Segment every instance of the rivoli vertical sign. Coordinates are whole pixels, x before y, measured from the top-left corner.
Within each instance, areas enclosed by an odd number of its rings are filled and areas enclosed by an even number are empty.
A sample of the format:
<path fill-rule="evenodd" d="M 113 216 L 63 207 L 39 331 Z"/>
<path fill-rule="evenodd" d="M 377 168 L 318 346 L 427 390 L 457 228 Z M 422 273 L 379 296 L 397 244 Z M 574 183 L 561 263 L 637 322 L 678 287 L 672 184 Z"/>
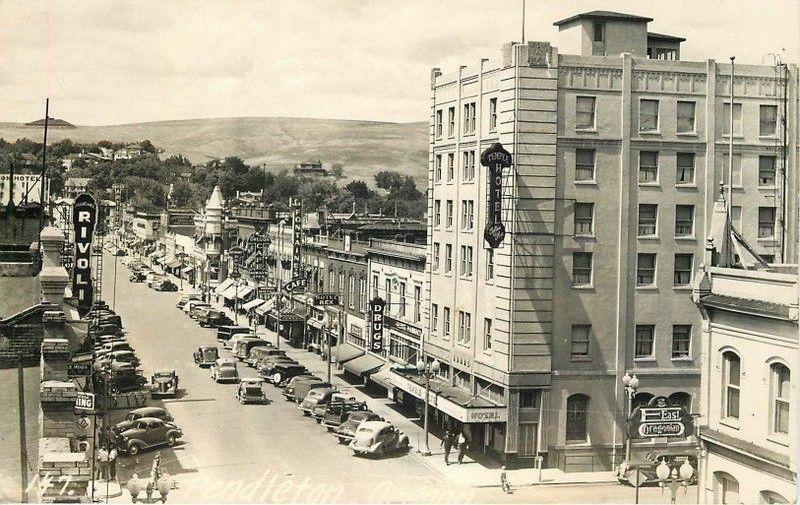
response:
<path fill-rule="evenodd" d="M 502 219 L 502 169 L 512 165 L 512 155 L 499 143 L 495 143 L 482 153 L 480 159 L 481 165 L 488 168 L 487 207 L 487 221 L 483 236 L 491 249 L 498 248 L 504 239 L 506 231 Z"/>
<path fill-rule="evenodd" d="M 371 318 L 370 331 L 370 349 L 372 352 L 379 353 L 383 351 L 383 337 L 384 321 L 385 301 L 377 296 L 370 303 L 370 314 Z"/>
<path fill-rule="evenodd" d="M 73 222 L 75 238 L 75 249 L 73 266 L 72 289 L 73 295 L 78 299 L 78 312 L 82 316 L 89 312 L 93 301 L 93 291 L 91 265 L 91 247 L 97 219 L 97 206 L 94 198 L 88 194 L 81 194 L 75 199 L 73 207 Z"/>

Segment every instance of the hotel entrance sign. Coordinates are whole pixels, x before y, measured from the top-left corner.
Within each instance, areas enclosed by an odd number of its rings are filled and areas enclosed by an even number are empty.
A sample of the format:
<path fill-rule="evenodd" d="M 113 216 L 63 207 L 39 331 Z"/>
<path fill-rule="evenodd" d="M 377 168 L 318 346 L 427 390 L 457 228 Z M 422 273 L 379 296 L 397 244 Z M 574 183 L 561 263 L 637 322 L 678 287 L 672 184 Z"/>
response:
<path fill-rule="evenodd" d="M 512 155 L 499 143 L 495 143 L 481 154 L 481 165 L 488 169 L 487 208 L 487 220 L 484 232 L 484 238 L 491 249 L 498 248 L 503 241 L 506 233 L 505 227 L 502 221 L 502 169 L 512 165 Z"/>

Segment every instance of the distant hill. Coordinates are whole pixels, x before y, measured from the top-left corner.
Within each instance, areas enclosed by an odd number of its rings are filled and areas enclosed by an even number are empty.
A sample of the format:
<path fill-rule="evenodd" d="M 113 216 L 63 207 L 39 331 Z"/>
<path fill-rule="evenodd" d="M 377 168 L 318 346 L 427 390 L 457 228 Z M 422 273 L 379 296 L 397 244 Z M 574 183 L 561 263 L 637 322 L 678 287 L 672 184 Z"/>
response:
<path fill-rule="evenodd" d="M 378 169 L 396 170 L 413 176 L 421 188 L 427 186 L 428 128 L 426 123 L 394 123 L 322 119 L 269 117 L 183 120 L 101 126 L 80 126 L 67 130 L 54 129 L 48 135 L 49 142 L 69 138 L 77 142 L 94 142 L 102 140 L 129 142 L 148 139 L 156 146 L 164 149 L 163 155 L 182 154 L 195 163 L 203 163 L 214 158 L 237 155 L 250 164 L 265 163 L 269 166 L 290 166 L 303 161 L 315 160 L 343 164 L 346 178 L 371 180 Z M 0 137 L 10 141 L 25 137 L 41 142 L 41 136 L 19 123 L 0 123 Z"/>
<path fill-rule="evenodd" d="M 56 118 L 49 118 L 48 125 L 48 130 L 50 127 L 55 128 L 76 128 L 76 126 L 62 119 Z M 45 124 L 45 119 L 44 118 L 24 124 L 25 127 L 34 127 L 43 128 Z"/>

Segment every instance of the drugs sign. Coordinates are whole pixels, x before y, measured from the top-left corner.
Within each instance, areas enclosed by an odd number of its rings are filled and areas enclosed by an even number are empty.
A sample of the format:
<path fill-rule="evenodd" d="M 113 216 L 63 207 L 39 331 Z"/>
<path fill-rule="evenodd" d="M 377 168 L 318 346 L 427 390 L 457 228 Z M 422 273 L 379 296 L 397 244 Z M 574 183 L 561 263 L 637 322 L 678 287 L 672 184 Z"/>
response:
<path fill-rule="evenodd" d="M 370 327 L 370 349 L 372 352 L 379 353 L 383 350 L 383 333 L 384 323 L 385 301 L 377 296 L 370 303 L 371 324 Z"/>

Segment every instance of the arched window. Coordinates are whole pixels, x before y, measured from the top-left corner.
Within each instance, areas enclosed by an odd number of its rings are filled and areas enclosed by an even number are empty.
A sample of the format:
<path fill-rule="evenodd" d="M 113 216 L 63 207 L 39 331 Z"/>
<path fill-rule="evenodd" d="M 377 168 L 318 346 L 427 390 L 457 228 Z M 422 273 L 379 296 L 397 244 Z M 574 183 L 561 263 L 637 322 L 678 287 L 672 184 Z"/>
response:
<path fill-rule="evenodd" d="M 714 503 L 719 504 L 739 504 L 739 482 L 732 476 L 724 472 L 714 472 Z"/>
<path fill-rule="evenodd" d="M 722 354 L 723 360 L 723 365 L 722 376 L 724 388 L 723 395 L 723 417 L 731 419 L 739 419 L 740 397 L 740 383 L 741 365 L 739 356 L 735 353 L 731 351 L 727 351 Z"/>
<path fill-rule="evenodd" d="M 641 407 L 645 405 L 655 396 L 651 394 L 646 392 L 639 392 L 633 397 L 632 401 L 631 410 L 635 409 L 637 407 Z"/>
<path fill-rule="evenodd" d="M 576 394 L 568 397 L 567 402 L 566 435 L 566 443 L 583 443 L 587 441 L 587 429 L 589 396 L 581 394 Z"/>
<path fill-rule="evenodd" d="M 774 504 L 786 504 L 791 503 L 781 495 L 773 491 L 765 490 L 760 492 L 760 503 L 769 505 Z"/>
<path fill-rule="evenodd" d="M 783 363 L 773 363 L 770 367 L 770 372 L 771 380 L 770 391 L 771 403 L 770 407 L 771 413 L 771 432 L 779 434 L 788 434 L 789 428 L 790 402 L 789 396 L 790 382 L 790 370 Z"/>
<path fill-rule="evenodd" d="M 683 392 L 678 392 L 671 394 L 668 398 L 672 405 L 679 406 L 685 408 L 687 413 L 691 413 L 692 405 L 691 406 L 692 399 L 691 395 L 687 393 Z"/>

